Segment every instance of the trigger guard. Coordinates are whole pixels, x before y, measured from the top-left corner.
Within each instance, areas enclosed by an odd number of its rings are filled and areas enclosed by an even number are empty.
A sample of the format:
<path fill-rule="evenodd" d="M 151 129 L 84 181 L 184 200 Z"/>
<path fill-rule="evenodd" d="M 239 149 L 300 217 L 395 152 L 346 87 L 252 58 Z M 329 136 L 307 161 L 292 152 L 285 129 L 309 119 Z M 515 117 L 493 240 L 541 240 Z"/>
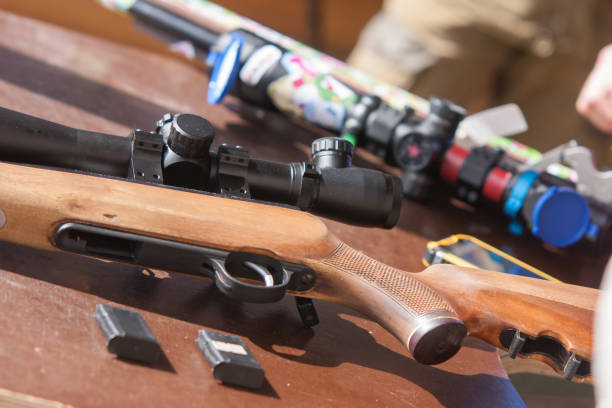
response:
<path fill-rule="evenodd" d="M 222 293 L 236 300 L 253 303 L 269 303 L 278 301 L 283 298 L 285 291 L 290 279 L 290 274 L 286 269 L 282 268 L 281 274 L 282 278 L 281 282 L 272 286 L 264 286 L 251 284 L 243 282 L 233 277 L 226 269 L 226 262 L 215 259 L 211 259 L 211 265 L 214 271 L 214 280 L 217 287 Z"/>

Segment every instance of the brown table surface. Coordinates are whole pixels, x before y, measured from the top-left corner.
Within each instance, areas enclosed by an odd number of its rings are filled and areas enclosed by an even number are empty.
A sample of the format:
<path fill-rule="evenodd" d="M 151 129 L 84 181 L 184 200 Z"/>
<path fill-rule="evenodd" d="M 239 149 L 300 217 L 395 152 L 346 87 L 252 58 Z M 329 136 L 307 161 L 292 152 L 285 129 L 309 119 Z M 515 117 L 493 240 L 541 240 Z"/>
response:
<path fill-rule="evenodd" d="M 210 281 L 83 258 L 68 254 L 44 252 L 0 242 L 0 388 L 77 406 L 200 406 L 204 405 L 251 406 L 291 405 L 296 406 L 405 406 L 424 407 L 449 406 L 524 406 L 501 366 L 495 349 L 470 339 L 456 357 L 435 367 L 423 366 L 411 359 L 402 345 L 382 328 L 349 309 L 325 302 L 316 302 L 321 321 L 313 330 L 301 326 L 292 298 L 268 305 L 241 304 L 223 297 Z M 182 61 L 107 42 L 0 11 L 0 105 L 74 127 L 125 135 L 133 128 L 150 129 L 165 112 L 189 112 L 204 115 L 217 127 L 217 143 L 226 142 L 247 146 L 254 158 L 289 161 L 306 160 L 313 132 L 290 123 L 277 114 L 260 114 L 231 98 L 222 106 L 208 106 L 205 102 L 207 75 L 200 69 Z M 469 233 L 515 253 L 525 260 L 566 281 L 597 286 L 606 259 L 576 250 L 565 253 L 546 252 L 535 239 L 508 237 L 504 220 L 495 213 L 484 211 L 469 213 L 443 199 L 428 206 L 404 200 L 402 218 L 394 230 L 366 229 L 328 222 L 332 231 L 351 245 L 388 264 L 411 271 L 422 270 L 421 258 L 426 242 L 455 233 Z M 152 367 L 119 360 L 106 351 L 103 337 L 92 316 L 97 303 L 109 303 L 140 311 L 162 346 L 166 358 Z M 209 366 L 194 343 L 200 327 L 242 336 L 266 371 L 267 384 L 258 392 L 219 384 L 212 376 Z M 357 165 L 381 166 L 364 153 L 354 160 Z"/>

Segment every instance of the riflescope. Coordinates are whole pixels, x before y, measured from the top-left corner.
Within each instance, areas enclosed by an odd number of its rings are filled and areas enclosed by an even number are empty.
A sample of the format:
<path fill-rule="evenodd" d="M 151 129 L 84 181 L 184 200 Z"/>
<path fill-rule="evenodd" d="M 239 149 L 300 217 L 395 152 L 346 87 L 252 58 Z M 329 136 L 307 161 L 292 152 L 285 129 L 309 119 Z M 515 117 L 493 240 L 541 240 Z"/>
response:
<path fill-rule="evenodd" d="M 313 163 L 303 162 L 284 163 L 252 159 L 247 150 L 239 146 L 220 145 L 216 151 L 209 151 L 215 135 L 215 130 L 211 123 L 200 116 L 189 114 L 167 114 L 158 122 L 155 132 L 135 130 L 128 137 L 124 137 L 76 129 L 0 107 L 0 160 L 62 168 L 198 190 L 236 198 L 261 200 L 294 206 L 321 216 L 356 225 L 391 228 L 396 224 L 400 214 L 402 190 L 399 178 L 378 170 L 350 167 L 353 148 L 350 143 L 340 138 L 328 137 L 315 140 L 312 145 Z"/>

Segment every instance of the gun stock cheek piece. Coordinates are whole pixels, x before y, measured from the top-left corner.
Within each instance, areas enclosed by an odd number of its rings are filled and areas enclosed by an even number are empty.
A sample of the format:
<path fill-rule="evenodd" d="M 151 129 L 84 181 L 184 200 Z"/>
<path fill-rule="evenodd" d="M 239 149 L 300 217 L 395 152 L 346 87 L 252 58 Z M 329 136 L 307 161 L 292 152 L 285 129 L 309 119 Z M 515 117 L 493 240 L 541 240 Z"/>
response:
<path fill-rule="evenodd" d="M 415 360 L 420 363 L 430 365 L 442 363 L 456 354 L 459 350 L 467 333 L 467 329 L 463 323 L 453 315 L 446 313 L 430 315 L 423 316 L 418 320 L 422 321 L 412 333 L 408 341 L 408 348 Z"/>

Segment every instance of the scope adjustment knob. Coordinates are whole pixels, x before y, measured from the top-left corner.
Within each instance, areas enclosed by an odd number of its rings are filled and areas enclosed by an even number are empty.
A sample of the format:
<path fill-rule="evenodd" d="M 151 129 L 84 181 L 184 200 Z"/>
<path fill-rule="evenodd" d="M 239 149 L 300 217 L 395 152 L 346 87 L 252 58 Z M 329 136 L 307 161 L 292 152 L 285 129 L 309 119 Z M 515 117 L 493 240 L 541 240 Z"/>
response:
<path fill-rule="evenodd" d="M 318 168 L 342 168 L 351 166 L 352 157 L 354 149 L 352 143 L 342 138 L 336 137 L 325 137 L 313 140 L 311 147 L 313 162 Z"/>
<path fill-rule="evenodd" d="M 215 135 L 215 129 L 209 121 L 199 116 L 191 114 L 178 114 L 173 117 L 168 136 L 167 143 L 170 149 L 175 153 L 185 158 L 192 159 L 205 157 L 208 153 L 211 144 Z"/>
<path fill-rule="evenodd" d="M 435 115 L 442 119 L 447 120 L 451 125 L 453 127 L 457 126 L 460 121 L 464 119 L 467 113 L 466 109 L 461 106 L 454 103 L 445 99 L 437 97 L 431 97 L 429 101 L 430 103 L 430 112 Z"/>

